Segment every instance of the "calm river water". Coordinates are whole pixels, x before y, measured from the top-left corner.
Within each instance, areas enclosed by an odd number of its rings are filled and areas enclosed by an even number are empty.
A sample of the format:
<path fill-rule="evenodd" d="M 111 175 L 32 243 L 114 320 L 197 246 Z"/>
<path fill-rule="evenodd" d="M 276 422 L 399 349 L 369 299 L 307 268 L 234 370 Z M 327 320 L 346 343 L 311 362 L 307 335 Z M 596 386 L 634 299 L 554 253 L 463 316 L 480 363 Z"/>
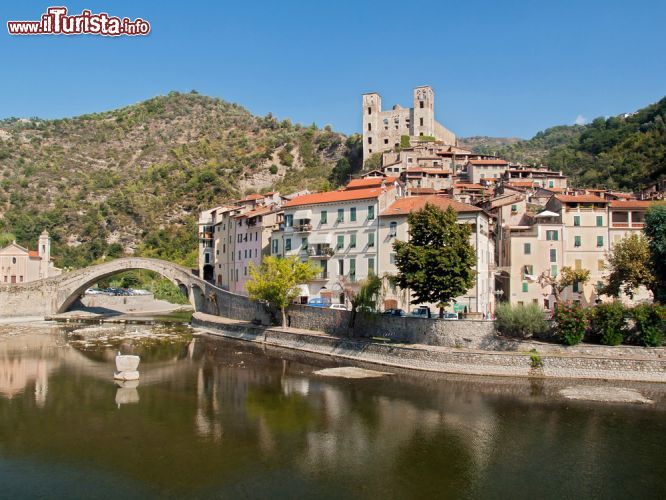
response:
<path fill-rule="evenodd" d="M 454 377 L 400 372 L 381 378 L 356 380 L 318 376 L 314 371 L 337 365 L 332 361 L 205 336 L 194 336 L 186 326 L 143 325 L 111 326 L 31 324 L 0 325 L 0 498 L 151 498 L 155 497 L 206 498 L 661 498 L 666 497 L 666 406 L 660 386 L 631 386 L 657 401 L 653 406 L 566 401 L 557 395 L 560 388 L 583 383 Z M 139 386 L 120 387 L 111 379 L 117 350 L 142 355 Z"/>

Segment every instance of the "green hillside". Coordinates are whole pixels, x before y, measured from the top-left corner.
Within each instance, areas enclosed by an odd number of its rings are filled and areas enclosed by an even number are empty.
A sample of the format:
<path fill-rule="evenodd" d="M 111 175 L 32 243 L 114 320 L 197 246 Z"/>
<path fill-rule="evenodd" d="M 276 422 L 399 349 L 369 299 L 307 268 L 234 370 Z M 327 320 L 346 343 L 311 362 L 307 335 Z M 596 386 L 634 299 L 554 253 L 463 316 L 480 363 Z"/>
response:
<path fill-rule="evenodd" d="M 238 105 L 192 93 L 172 93 L 120 109 L 60 120 L 7 119 L 0 122 L 0 239 L 7 240 L 12 233 L 21 244 L 34 246 L 38 235 L 44 229 L 48 229 L 53 237 L 56 266 L 79 267 L 101 258 L 118 256 L 124 253 L 159 256 L 190 265 L 194 264 L 196 253 L 196 216 L 201 209 L 259 190 L 325 189 L 345 178 L 349 170 L 360 168 L 360 140 L 355 136 L 348 138 L 331 130 L 279 121 L 270 115 L 257 117 Z"/>
<path fill-rule="evenodd" d="M 547 165 L 554 169 L 562 170 L 570 176 L 575 185 L 634 190 L 642 188 L 666 176 L 666 97 L 658 102 L 631 114 L 606 118 L 598 118 L 588 125 L 557 126 L 538 133 L 532 139 L 522 141 L 508 140 L 504 143 L 496 139 L 478 140 L 472 145 L 477 151 L 489 154 L 497 154 L 513 161 Z"/>

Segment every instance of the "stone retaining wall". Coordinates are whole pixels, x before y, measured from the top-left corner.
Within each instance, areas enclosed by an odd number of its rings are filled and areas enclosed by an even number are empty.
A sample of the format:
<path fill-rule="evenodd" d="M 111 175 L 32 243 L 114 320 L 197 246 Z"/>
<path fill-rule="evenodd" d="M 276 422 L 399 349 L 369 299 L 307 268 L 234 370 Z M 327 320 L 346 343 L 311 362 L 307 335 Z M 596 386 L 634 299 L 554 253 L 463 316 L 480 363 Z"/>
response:
<path fill-rule="evenodd" d="M 662 359 L 632 358 L 625 359 L 584 356 L 541 355 L 542 367 L 533 368 L 530 352 L 498 352 L 428 346 L 412 346 L 385 344 L 340 338 L 333 336 L 290 332 L 275 328 L 250 326 L 246 324 L 231 324 L 210 316 L 194 313 L 192 324 L 209 332 L 231 338 L 316 353 L 332 357 L 411 369 L 449 373 L 501 376 L 523 376 L 555 378 L 577 378 L 666 382 L 666 361 Z"/>

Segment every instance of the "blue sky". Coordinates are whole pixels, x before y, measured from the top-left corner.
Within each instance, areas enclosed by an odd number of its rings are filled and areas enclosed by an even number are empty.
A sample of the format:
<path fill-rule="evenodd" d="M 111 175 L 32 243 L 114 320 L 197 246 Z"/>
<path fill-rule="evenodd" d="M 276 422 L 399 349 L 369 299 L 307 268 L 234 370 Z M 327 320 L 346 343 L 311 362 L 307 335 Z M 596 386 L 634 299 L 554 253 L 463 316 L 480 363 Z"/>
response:
<path fill-rule="evenodd" d="M 385 108 L 396 103 L 409 106 L 412 87 L 429 83 L 435 89 L 437 119 L 461 136 L 480 135 L 529 137 L 548 126 L 635 110 L 666 95 L 666 1 L 493 2 L 489 1 L 338 1 L 167 2 L 114 1 L 2 3 L 0 117 L 19 116 L 61 117 L 116 108 L 173 90 L 193 90 L 242 104 L 255 114 L 271 113 L 300 123 L 328 124 L 345 133 L 360 131 L 360 94 L 375 90 L 382 95 Z M 21 37 L 7 35 L 6 20 L 37 20 L 49 5 L 66 5 L 73 14 L 85 9 L 130 18 L 142 17 L 150 22 L 153 30 L 148 37 L 49 36 Z"/>

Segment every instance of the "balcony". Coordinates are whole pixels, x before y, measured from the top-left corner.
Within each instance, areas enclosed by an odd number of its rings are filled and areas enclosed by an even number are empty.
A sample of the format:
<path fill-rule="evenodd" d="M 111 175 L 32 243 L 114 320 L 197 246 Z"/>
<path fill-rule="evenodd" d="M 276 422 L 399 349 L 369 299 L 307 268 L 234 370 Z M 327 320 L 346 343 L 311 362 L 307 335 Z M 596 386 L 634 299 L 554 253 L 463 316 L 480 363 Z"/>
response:
<path fill-rule="evenodd" d="M 304 223 L 304 224 L 293 225 L 293 232 L 297 233 L 308 232 L 312 231 L 312 225 L 308 223 Z"/>
<path fill-rule="evenodd" d="M 334 254 L 334 249 L 327 245 L 313 245 L 308 248 L 308 255 L 312 258 L 331 258 Z"/>
<path fill-rule="evenodd" d="M 322 271 L 315 275 L 312 279 L 312 281 L 328 281 L 329 277 L 329 273 L 326 271 Z"/>

